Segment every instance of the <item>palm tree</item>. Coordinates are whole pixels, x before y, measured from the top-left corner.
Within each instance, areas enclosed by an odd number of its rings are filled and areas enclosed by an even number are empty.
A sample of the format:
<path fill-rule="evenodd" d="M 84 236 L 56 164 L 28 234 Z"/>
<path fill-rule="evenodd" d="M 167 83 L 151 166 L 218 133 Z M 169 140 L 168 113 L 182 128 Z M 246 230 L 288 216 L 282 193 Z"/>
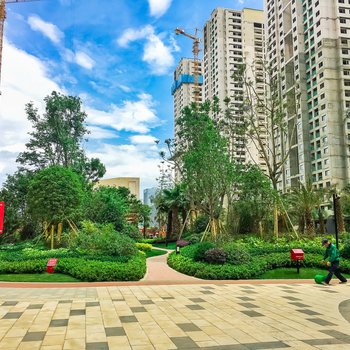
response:
<path fill-rule="evenodd" d="M 304 184 L 299 181 L 299 186 L 293 188 L 291 194 L 289 195 L 290 201 L 293 206 L 295 211 L 299 214 L 299 224 L 303 223 L 305 226 L 307 235 L 312 236 L 315 232 L 315 224 L 312 213 L 315 208 L 319 207 L 323 201 L 324 197 L 324 193 L 321 191 L 315 189 L 312 184 L 312 182 L 310 179 Z M 303 233 L 304 227 L 299 227 L 299 231 L 300 229 Z"/>

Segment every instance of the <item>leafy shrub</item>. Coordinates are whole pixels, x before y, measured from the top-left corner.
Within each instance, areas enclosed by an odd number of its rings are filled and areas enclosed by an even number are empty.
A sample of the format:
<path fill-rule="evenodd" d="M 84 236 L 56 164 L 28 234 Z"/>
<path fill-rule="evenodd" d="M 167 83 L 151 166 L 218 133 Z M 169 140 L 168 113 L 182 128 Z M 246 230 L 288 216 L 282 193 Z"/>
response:
<path fill-rule="evenodd" d="M 187 239 L 191 245 L 192 244 L 199 243 L 201 238 L 202 237 L 198 234 L 193 234 L 189 236 L 188 235 Z"/>
<path fill-rule="evenodd" d="M 152 249 L 152 245 L 151 244 L 143 243 L 136 243 L 136 245 L 137 249 L 144 252 L 149 251 L 153 250 Z"/>
<path fill-rule="evenodd" d="M 223 249 L 219 248 L 214 248 L 207 250 L 205 253 L 205 259 L 208 263 L 217 264 L 224 264 L 226 261 L 227 255 L 225 251 Z"/>
<path fill-rule="evenodd" d="M 195 261 L 205 261 L 205 252 L 210 249 L 215 247 L 213 243 L 209 242 L 203 242 L 195 245 L 193 257 L 194 262 Z"/>
<path fill-rule="evenodd" d="M 181 248 L 186 246 L 190 244 L 189 241 L 185 240 L 179 240 L 176 242 L 176 246 L 180 247 Z"/>
<path fill-rule="evenodd" d="M 127 259 L 137 254 L 137 249 L 133 240 L 129 237 L 114 231 L 113 224 L 100 225 L 87 221 L 82 222 L 82 227 L 79 231 L 75 239 L 72 243 L 70 247 L 82 253 L 89 254 L 109 255 L 117 257 L 122 257 Z"/>
<path fill-rule="evenodd" d="M 342 250 L 341 251 L 341 255 L 343 258 L 350 259 L 350 234 L 347 234 L 344 240 L 344 246 Z"/>
<path fill-rule="evenodd" d="M 136 241 L 138 241 L 142 240 L 143 236 L 139 230 L 135 225 L 129 224 L 125 224 L 122 230 L 122 233 L 125 234 L 131 238 Z"/>
<path fill-rule="evenodd" d="M 207 227 L 209 220 L 209 218 L 208 217 L 204 215 L 199 215 L 201 216 L 198 216 L 193 225 L 193 229 L 195 233 L 201 233 L 205 231 Z"/>
<path fill-rule="evenodd" d="M 227 262 L 228 262 L 235 265 L 249 262 L 251 260 L 251 256 L 248 251 L 243 245 L 239 245 L 232 242 L 231 242 L 224 245 L 224 251 L 226 252 L 227 256 Z"/>

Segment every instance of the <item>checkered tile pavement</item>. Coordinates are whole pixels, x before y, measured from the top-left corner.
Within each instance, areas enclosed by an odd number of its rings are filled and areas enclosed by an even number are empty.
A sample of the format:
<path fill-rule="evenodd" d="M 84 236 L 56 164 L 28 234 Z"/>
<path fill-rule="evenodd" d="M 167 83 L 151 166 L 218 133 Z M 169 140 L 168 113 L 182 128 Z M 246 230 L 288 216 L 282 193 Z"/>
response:
<path fill-rule="evenodd" d="M 335 285 L 330 287 L 308 284 L 253 284 L 205 284 L 201 285 L 127 286 L 60 288 L 0 288 L 0 349 L 43 349 L 47 350 L 68 349 L 105 350 L 103 349 L 164 350 L 168 349 L 243 350 L 274 349 L 332 349 L 337 350 L 350 349 L 350 285 Z"/>

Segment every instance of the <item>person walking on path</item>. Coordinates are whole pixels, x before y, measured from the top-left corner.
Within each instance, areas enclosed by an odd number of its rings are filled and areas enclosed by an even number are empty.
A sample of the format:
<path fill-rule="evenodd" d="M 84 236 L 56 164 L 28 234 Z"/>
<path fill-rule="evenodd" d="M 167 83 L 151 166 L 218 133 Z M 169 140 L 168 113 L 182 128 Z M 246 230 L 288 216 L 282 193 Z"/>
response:
<path fill-rule="evenodd" d="M 329 285 L 332 278 L 333 274 L 340 280 L 340 283 L 347 283 L 347 279 L 342 275 L 339 269 L 340 259 L 340 255 L 339 251 L 335 245 L 331 243 L 328 239 L 323 239 L 322 242 L 322 246 L 325 246 L 326 248 L 322 262 L 323 264 L 326 259 L 328 259 L 327 264 L 330 268 L 329 267 L 329 272 L 322 284 L 327 285 Z"/>

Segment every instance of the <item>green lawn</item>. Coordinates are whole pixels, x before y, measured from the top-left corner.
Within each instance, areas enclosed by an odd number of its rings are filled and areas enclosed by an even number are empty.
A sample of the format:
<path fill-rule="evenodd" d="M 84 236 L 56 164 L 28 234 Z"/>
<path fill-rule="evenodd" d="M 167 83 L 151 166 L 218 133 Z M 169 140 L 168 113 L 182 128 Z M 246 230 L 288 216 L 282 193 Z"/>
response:
<path fill-rule="evenodd" d="M 175 250 L 176 248 L 176 242 L 169 242 L 167 248 L 165 244 L 166 243 L 156 243 L 152 244 L 154 248 L 155 247 L 163 248 L 167 249 L 171 249 Z"/>
<path fill-rule="evenodd" d="M 155 256 L 163 255 L 167 253 L 168 252 L 161 250 L 157 249 L 153 249 L 150 251 L 146 251 L 146 256 L 147 258 Z"/>
<path fill-rule="evenodd" d="M 323 270 L 318 268 L 300 268 L 300 273 L 298 274 L 296 268 L 280 268 L 272 270 L 266 272 L 257 278 L 258 279 L 314 279 L 315 275 L 319 274 L 322 275 L 326 276 L 328 272 L 327 270 Z M 350 278 L 350 276 L 345 274 L 343 275 L 347 278 Z"/>
<path fill-rule="evenodd" d="M 49 274 L 51 273 L 40 273 L 42 274 L 36 273 L 38 274 L 0 274 L 0 281 L 13 282 L 80 282 L 80 280 L 68 275 L 57 273 Z"/>

